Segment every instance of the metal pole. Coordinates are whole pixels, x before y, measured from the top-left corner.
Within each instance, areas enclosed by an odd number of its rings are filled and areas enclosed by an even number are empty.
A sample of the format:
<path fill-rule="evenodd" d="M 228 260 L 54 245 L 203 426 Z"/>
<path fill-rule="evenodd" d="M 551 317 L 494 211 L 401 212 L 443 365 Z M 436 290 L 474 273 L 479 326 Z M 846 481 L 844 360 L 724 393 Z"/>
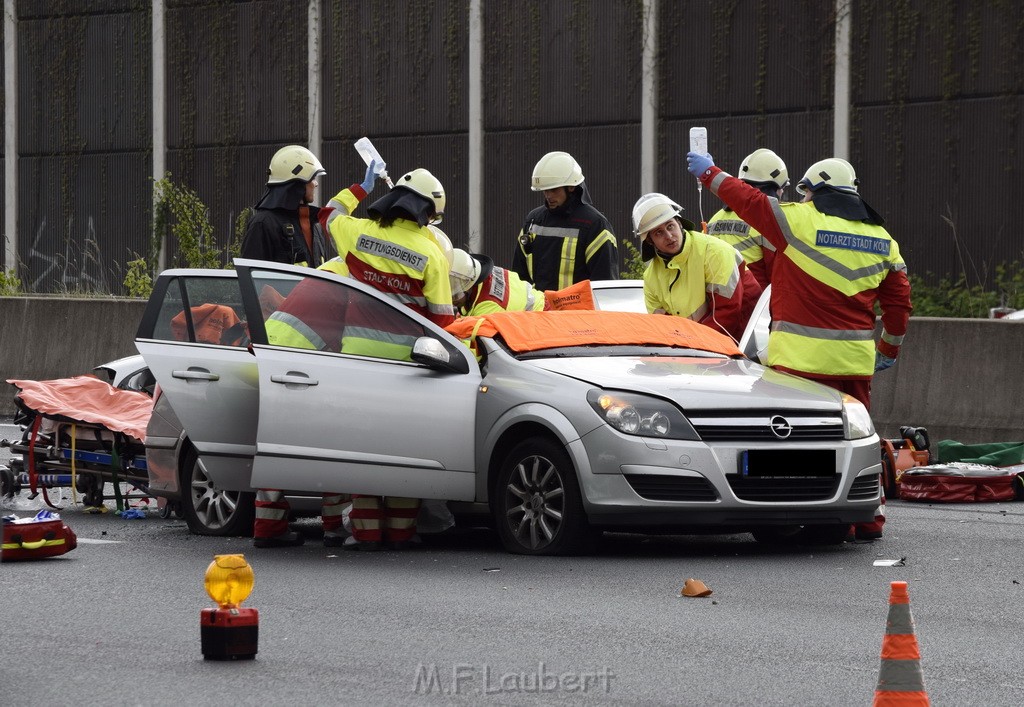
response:
<path fill-rule="evenodd" d="M 322 139 L 321 104 L 322 77 L 321 67 L 320 4 L 319 0 L 309 0 L 308 13 L 308 149 L 321 159 Z M 317 203 L 320 201 L 322 186 L 318 184 L 314 198 Z"/>
<path fill-rule="evenodd" d="M 658 0 L 644 0 L 643 11 L 642 81 L 641 90 L 641 124 L 640 147 L 641 158 L 640 191 L 642 195 L 656 190 L 657 174 L 656 149 L 657 143 L 658 87 L 657 65 L 658 11 Z"/>
<path fill-rule="evenodd" d="M 836 14 L 834 98 L 834 156 L 844 159 L 849 159 L 850 110 L 851 108 L 850 93 L 851 10 L 851 0 L 836 0 L 835 5 Z"/>
<path fill-rule="evenodd" d="M 152 11 L 152 106 L 153 133 L 152 138 L 152 174 L 154 183 L 164 178 L 166 171 L 167 131 L 166 130 L 166 63 L 165 0 L 153 0 Z M 166 269 L 168 245 L 166 232 L 161 234 L 157 263 L 158 272 Z"/>
<path fill-rule="evenodd" d="M 18 268 L 18 125 L 17 121 L 18 99 L 17 42 L 17 27 L 16 0 L 5 0 L 3 25 L 4 31 L 4 64 L 5 68 L 4 89 L 5 106 L 4 117 L 5 134 L 4 147 L 5 166 L 4 173 L 5 182 L 4 197 L 4 250 L 3 271 Z"/>
<path fill-rule="evenodd" d="M 482 230 L 483 198 L 483 131 L 482 108 L 482 0 L 469 0 L 469 75 L 468 98 L 468 228 L 469 249 L 478 253 L 483 251 Z"/>

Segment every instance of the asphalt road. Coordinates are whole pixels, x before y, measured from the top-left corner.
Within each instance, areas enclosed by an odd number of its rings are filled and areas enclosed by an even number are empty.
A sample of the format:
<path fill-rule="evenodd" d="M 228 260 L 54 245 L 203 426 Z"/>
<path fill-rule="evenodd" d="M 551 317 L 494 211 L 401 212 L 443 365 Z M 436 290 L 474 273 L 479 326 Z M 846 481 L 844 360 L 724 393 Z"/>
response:
<path fill-rule="evenodd" d="M 821 549 L 781 551 L 759 545 L 746 536 L 608 536 L 597 554 L 576 558 L 531 558 L 504 554 L 491 531 L 464 528 L 414 551 L 362 554 L 322 548 L 315 519 L 297 524 L 309 538 L 303 548 L 259 550 L 246 539 L 191 537 L 182 521 L 155 516 L 132 520 L 69 508 L 62 516 L 79 536 L 79 548 L 60 558 L 0 565 L 0 642 L 8 651 L 0 663 L 0 700 L 7 704 L 145 705 L 294 704 L 476 704 L 869 705 L 876 688 L 891 580 L 907 580 L 927 691 L 933 705 L 1024 705 L 1024 682 L 1020 670 L 1024 503 L 941 505 L 890 501 L 885 539 Z M 256 572 L 255 590 L 246 604 L 260 610 L 259 654 L 254 661 L 224 663 L 202 660 L 198 614 L 212 603 L 203 590 L 204 571 L 215 554 L 243 552 Z M 680 589 L 690 577 L 703 580 L 714 592 L 706 598 L 681 598 Z M 25 516 L 39 506 L 22 495 L 3 510 Z M 875 567 L 874 560 L 906 558 L 904 567 Z"/>

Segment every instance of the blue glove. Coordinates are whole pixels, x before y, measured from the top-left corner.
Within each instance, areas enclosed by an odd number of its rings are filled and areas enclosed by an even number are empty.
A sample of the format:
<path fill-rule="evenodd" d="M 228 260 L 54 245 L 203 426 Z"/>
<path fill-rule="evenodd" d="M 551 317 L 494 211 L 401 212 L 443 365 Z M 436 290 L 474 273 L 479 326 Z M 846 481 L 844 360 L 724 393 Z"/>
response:
<path fill-rule="evenodd" d="M 691 152 L 687 154 L 688 171 L 698 180 L 703 175 L 705 171 L 714 166 L 713 160 L 710 154 L 706 154 Z"/>
<path fill-rule="evenodd" d="M 876 351 L 876 356 L 874 370 L 876 372 L 887 369 L 894 365 L 896 361 L 896 358 L 891 358 L 883 354 L 879 351 Z"/>
<path fill-rule="evenodd" d="M 375 171 L 376 163 L 375 161 L 371 161 L 367 168 L 364 180 L 360 185 L 364 191 L 368 194 L 372 191 L 375 185 L 377 178 Z"/>

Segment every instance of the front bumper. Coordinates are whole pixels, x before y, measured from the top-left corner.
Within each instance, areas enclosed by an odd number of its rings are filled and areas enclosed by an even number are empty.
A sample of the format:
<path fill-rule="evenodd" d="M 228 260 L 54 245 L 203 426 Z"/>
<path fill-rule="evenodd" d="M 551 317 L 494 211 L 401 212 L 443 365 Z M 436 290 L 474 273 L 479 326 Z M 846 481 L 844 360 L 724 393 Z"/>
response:
<path fill-rule="evenodd" d="M 568 446 L 577 461 L 581 491 L 591 524 L 607 527 L 674 527 L 685 529 L 734 531 L 766 525 L 846 524 L 872 521 L 880 501 L 880 449 L 877 435 L 859 440 L 766 443 L 762 442 L 712 442 L 650 439 L 621 434 L 609 427 L 601 427 Z M 835 450 L 835 469 L 795 469 L 792 477 L 780 469 L 778 477 L 749 478 L 742 475 L 740 462 L 743 451 L 754 449 Z"/>

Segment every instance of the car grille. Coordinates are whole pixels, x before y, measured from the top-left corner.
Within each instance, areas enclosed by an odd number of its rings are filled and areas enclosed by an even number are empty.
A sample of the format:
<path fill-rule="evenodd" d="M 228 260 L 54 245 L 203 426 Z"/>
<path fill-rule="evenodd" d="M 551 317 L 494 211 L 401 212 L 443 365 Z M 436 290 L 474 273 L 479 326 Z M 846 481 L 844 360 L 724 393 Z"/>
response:
<path fill-rule="evenodd" d="M 730 487 L 738 499 L 749 501 L 772 502 L 793 502 L 826 500 L 835 494 L 841 475 L 793 478 L 745 477 L 738 475 L 725 475 Z"/>
<path fill-rule="evenodd" d="M 687 417 L 703 441 L 809 441 L 841 440 L 845 437 L 842 416 L 837 414 L 776 411 L 767 410 L 754 411 L 687 411 Z"/>
<path fill-rule="evenodd" d="M 879 475 L 867 475 L 855 478 L 847 498 L 852 501 L 872 499 L 879 494 Z"/>
<path fill-rule="evenodd" d="M 697 502 L 712 502 L 717 500 L 718 496 L 713 486 L 703 477 L 659 475 L 628 475 L 624 477 L 637 494 L 644 498 L 651 500 Z"/>

